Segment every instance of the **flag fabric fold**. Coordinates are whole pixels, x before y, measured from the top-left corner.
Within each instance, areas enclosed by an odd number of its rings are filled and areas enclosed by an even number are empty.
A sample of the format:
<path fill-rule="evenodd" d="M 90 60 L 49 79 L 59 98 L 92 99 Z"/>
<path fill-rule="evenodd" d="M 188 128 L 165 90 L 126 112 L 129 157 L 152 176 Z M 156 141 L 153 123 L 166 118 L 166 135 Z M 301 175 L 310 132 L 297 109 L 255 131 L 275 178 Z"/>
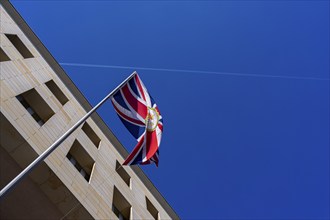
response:
<path fill-rule="evenodd" d="M 133 136 L 137 139 L 138 143 L 122 165 L 146 164 L 155 163 L 158 167 L 159 157 L 159 147 L 161 140 L 163 129 L 163 120 L 158 107 L 144 85 L 137 73 L 133 77 L 116 92 L 111 98 L 114 108 L 124 125 Z"/>

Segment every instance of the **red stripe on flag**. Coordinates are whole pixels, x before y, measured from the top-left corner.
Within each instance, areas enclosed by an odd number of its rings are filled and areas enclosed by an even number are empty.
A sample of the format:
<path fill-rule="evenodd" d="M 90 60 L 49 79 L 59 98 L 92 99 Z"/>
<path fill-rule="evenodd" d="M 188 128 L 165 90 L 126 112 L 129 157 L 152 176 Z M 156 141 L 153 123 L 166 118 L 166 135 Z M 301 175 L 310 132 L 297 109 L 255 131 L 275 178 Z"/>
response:
<path fill-rule="evenodd" d="M 147 130 L 146 135 L 146 142 L 147 152 L 146 156 L 147 160 L 148 160 L 153 157 L 156 152 L 157 152 L 158 148 L 158 144 L 156 131 L 148 132 Z"/>
<path fill-rule="evenodd" d="M 158 126 L 161 131 L 163 131 L 163 125 L 159 123 L 158 122 Z"/>
<path fill-rule="evenodd" d="M 145 119 L 147 116 L 148 110 L 147 106 L 146 106 L 135 98 L 131 93 L 129 90 L 127 83 L 126 85 L 122 87 L 123 95 L 124 93 L 125 98 L 130 106 L 143 118 Z"/>
<path fill-rule="evenodd" d="M 112 100 L 111 100 L 115 109 L 117 113 L 118 114 L 123 118 L 128 121 L 142 126 L 145 126 L 145 124 L 139 120 L 137 120 L 126 115 L 119 110 L 113 102 Z"/>
<path fill-rule="evenodd" d="M 124 162 L 123 165 L 126 165 L 130 163 L 131 161 L 132 160 L 133 160 L 136 155 L 137 154 L 138 154 L 140 150 L 143 145 L 144 141 L 144 136 L 143 136 L 135 147 L 131 153 Z"/>
<path fill-rule="evenodd" d="M 138 76 L 139 75 L 135 75 L 135 79 L 137 84 L 137 86 L 141 95 L 142 95 L 143 100 L 146 101 L 146 98 L 144 93 L 143 90 L 140 80 Z"/>

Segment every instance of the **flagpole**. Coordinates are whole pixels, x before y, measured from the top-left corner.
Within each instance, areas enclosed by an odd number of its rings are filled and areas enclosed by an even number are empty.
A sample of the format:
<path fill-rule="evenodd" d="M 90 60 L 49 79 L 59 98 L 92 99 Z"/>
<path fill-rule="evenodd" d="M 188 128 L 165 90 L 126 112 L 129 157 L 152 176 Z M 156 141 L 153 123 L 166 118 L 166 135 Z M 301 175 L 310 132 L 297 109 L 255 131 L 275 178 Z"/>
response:
<path fill-rule="evenodd" d="M 49 155 L 71 134 L 83 123 L 87 120 L 87 118 L 91 116 L 91 114 L 95 112 L 100 106 L 118 90 L 137 73 L 135 71 L 129 76 L 113 90 L 102 100 L 93 108 L 82 118 L 66 132 L 56 141 L 45 151 L 41 154 L 30 164 L 19 174 L 0 191 L 0 199 L 13 187 L 26 175 Z"/>

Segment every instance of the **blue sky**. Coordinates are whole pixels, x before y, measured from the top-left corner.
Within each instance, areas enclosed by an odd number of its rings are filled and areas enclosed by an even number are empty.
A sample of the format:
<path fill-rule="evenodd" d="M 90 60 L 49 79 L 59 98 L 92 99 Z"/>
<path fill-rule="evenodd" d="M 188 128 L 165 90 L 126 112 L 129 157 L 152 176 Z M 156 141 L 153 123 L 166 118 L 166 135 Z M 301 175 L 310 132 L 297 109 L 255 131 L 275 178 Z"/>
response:
<path fill-rule="evenodd" d="M 143 169 L 182 219 L 329 219 L 329 1 L 310 1 L 11 1 L 33 30 L 87 98 L 93 106 L 133 71 L 137 71 L 157 103 L 164 118 L 164 132 L 160 152 L 160 167 L 144 165 Z M 136 142 L 119 120 L 109 102 L 97 111 L 129 152 L 135 146 Z M 69 62 L 92 66 L 69 66 Z M 103 65 L 107 67 L 96 67 L 91 65 Z"/>

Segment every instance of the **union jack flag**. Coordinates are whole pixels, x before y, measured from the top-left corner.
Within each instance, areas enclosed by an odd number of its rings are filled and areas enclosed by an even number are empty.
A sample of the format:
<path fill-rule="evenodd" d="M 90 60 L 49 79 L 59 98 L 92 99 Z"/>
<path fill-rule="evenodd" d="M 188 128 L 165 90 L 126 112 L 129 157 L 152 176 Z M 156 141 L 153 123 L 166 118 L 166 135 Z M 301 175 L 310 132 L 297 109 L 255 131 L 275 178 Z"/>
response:
<path fill-rule="evenodd" d="M 155 163 L 158 167 L 159 157 L 159 147 L 161 140 L 163 129 L 163 120 L 159 110 L 156 104 L 148 92 L 137 73 L 112 96 L 111 101 L 119 117 L 125 126 L 133 136 L 137 139 L 138 143 L 122 165 L 146 164 Z"/>

